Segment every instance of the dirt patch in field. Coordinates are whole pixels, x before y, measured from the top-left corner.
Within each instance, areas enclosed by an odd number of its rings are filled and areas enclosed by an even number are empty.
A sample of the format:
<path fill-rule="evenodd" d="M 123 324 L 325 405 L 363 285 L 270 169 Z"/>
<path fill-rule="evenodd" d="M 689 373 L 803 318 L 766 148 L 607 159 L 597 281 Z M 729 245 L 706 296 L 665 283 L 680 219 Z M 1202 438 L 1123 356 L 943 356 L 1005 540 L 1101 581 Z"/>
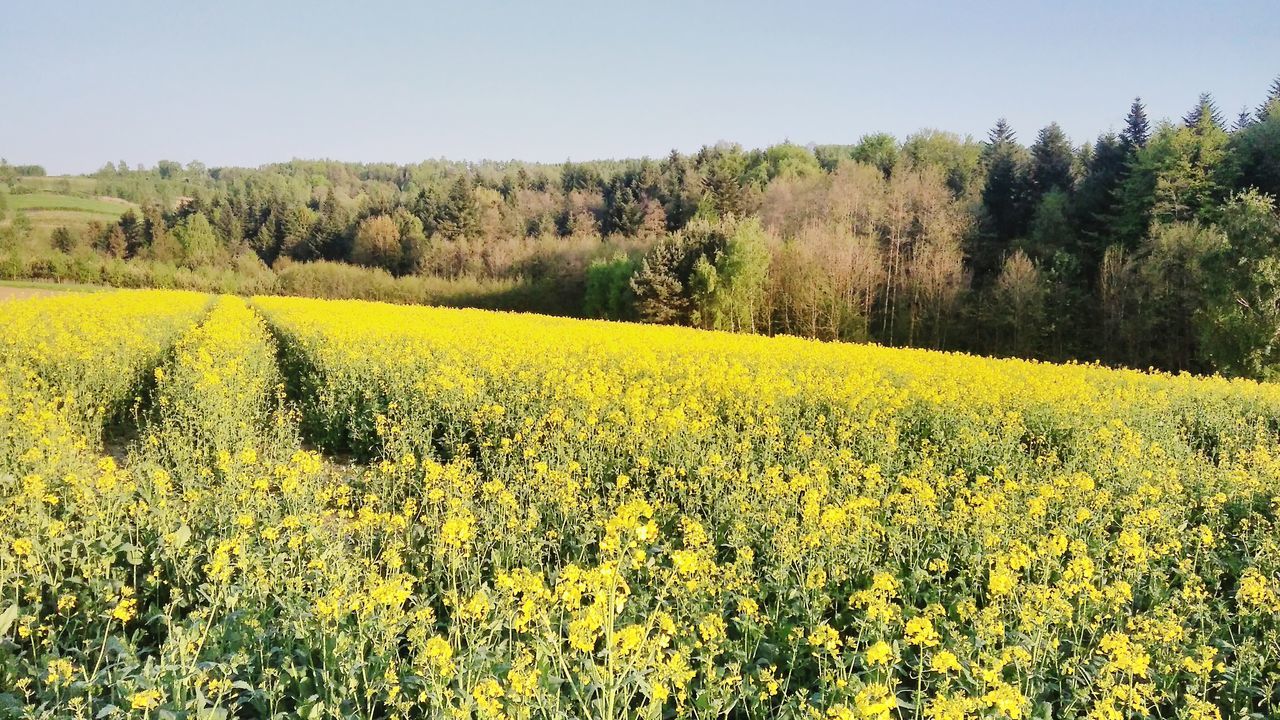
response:
<path fill-rule="evenodd" d="M 61 291 L 32 288 L 12 287 L 0 286 L 0 302 L 11 300 L 18 300 L 36 297 L 40 297 L 52 295 L 60 293 Z"/>

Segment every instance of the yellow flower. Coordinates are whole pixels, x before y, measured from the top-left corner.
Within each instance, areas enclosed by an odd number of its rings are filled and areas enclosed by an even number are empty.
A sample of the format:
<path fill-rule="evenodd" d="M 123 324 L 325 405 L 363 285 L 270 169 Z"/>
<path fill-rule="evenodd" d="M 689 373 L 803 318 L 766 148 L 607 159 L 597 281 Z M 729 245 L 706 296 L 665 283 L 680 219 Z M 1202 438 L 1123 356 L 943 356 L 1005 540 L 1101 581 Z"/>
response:
<path fill-rule="evenodd" d="M 12 541 L 11 545 L 13 553 L 19 557 L 26 557 L 31 555 L 34 549 L 33 543 L 28 538 L 19 538 Z"/>
<path fill-rule="evenodd" d="M 907 642 L 913 645 L 925 648 L 937 645 L 940 639 L 930 619 L 924 616 L 917 616 L 910 619 L 905 626 L 904 635 Z"/>
<path fill-rule="evenodd" d="M 869 666 L 886 666 L 890 664 L 894 654 L 891 646 L 881 639 L 871 646 L 866 652 L 866 660 Z"/>
<path fill-rule="evenodd" d="M 887 686 L 880 684 L 873 684 L 860 689 L 854 698 L 859 718 L 866 720 L 890 720 L 892 711 L 897 708 L 897 701 Z"/>
<path fill-rule="evenodd" d="M 698 632 L 703 642 L 709 644 L 714 643 L 725 637 L 727 627 L 722 615 L 715 613 L 709 613 L 702 616 L 698 624 Z"/>
<path fill-rule="evenodd" d="M 1207 676 L 1211 673 L 1214 667 L 1217 653 L 1216 649 L 1210 646 L 1202 646 L 1194 656 L 1184 657 L 1181 663 L 1182 667 L 1188 672 L 1197 675 Z"/>
<path fill-rule="evenodd" d="M 164 696 L 162 692 L 154 689 L 140 691 L 135 693 L 130 696 L 130 704 L 132 709 L 137 710 L 151 710 L 156 708 L 164 701 Z"/>
<path fill-rule="evenodd" d="M 627 655 L 635 652 L 640 648 L 645 636 L 645 630 L 643 626 L 636 624 L 625 626 L 615 634 L 615 639 L 618 652 L 623 655 Z"/>
<path fill-rule="evenodd" d="M 428 665 L 436 675 L 446 678 L 452 677 L 454 673 L 453 650 L 446 639 L 438 636 L 433 636 L 426 640 L 422 653 L 423 658 L 427 661 Z"/>
<path fill-rule="evenodd" d="M 66 658 L 59 658 L 49 662 L 46 673 L 45 682 L 51 685 L 64 685 L 70 683 L 76 672 L 76 668 L 71 660 Z"/>
<path fill-rule="evenodd" d="M 822 624 L 812 630 L 807 639 L 810 645 L 814 647 L 815 651 L 824 651 L 829 654 L 835 654 L 839 649 L 841 641 L 838 632 L 828 625 Z"/>
<path fill-rule="evenodd" d="M 1151 658 L 1141 647 L 1133 643 L 1127 634 L 1121 633 L 1109 633 L 1103 637 L 1100 644 L 1103 651 L 1110 659 L 1109 666 L 1118 671 L 1140 677 L 1145 677 L 1150 667 Z"/>
<path fill-rule="evenodd" d="M 1243 572 L 1236 595 L 1237 602 L 1248 612 L 1257 613 L 1261 611 L 1280 612 L 1280 595 L 1256 568 L 1250 567 Z"/>
<path fill-rule="evenodd" d="M 440 535 L 440 540 L 444 548 L 457 551 L 467 548 L 475 535 L 475 519 L 470 510 L 464 508 L 450 514 L 443 524 Z"/>
<path fill-rule="evenodd" d="M 137 602 L 136 598 L 132 597 L 133 592 L 132 588 L 126 587 L 122 589 L 121 598 L 112 609 L 111 613 L 111 617 L 123 623 L 129 622 L 136 616 L 137 610 Z"/>
<path fill-rule="evenodd" d="M 959 672 L 961 667 L 956 656 L 951 652 L 947 650 L 940 650 L 931 657 L 930 662 L 930 668 L 937 673 L 944 674 L 951 672 Z"/>
<path fill-rule="evenodd" d="M 505 694 L 499 682 L 492 678 L 487 678 L 476 685 L 472 692 L 472 696 L 482 717 L 501 717 L 502 706 L 500 700 Z"/>

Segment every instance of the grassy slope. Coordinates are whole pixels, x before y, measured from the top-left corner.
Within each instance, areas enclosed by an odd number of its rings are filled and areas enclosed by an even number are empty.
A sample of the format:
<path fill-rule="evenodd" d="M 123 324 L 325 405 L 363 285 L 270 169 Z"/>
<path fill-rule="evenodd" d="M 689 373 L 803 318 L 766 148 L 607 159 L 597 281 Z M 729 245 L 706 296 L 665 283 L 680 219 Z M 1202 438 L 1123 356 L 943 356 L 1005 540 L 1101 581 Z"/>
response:
<path fill-rule="evenodd" d="M 44 177 L 27 177 L 19 178 L 19 184 L 34 191 L 41 190 L 64 194 L 71 193 L 82 195 L 92 195 L 96 193 L 97 182 L 96 178 L 76 176 L 48 176 Z"/>
<path fill-rule="evenodd" d="M 56 227 L 65 226 L 73 230 L 83 230 L 92 220 L 105 224 L 114 222 L 127 210 L 138 206 L 120 199 L 92 197 L 70 194 L 50 189 L 37 192 L 6 195 L 8 210 L 5 222 L 11 222 L 14 212 L 20 210 L 26 214 L 32 225 L 32 239 L 39 242 L 46 241 Z M 27 178 L 26 180 L 41 180 L 47 182 L 39 184 L 27 182 L 21 184 L 41 187 L 68 187 L 60 181 L 88 180 L 84 178 Z M 70 185 L 74 192 L 86 191 L 84 183 Z M 86 190 L 92 192 L 92 185 L 88 185 Z"/>
<path fill-rule="evenodd" d="M 27 211 L 29 215 L 43 211 L 82 213 L 98 218 L 113 219 L 117 218 L 133 205 L 124 201 L 82 197 L 51 192 L 37 192 L 26 194 L 13 194 L 8 197 L 8 204 L 13 211 L 19 209 Z"/>

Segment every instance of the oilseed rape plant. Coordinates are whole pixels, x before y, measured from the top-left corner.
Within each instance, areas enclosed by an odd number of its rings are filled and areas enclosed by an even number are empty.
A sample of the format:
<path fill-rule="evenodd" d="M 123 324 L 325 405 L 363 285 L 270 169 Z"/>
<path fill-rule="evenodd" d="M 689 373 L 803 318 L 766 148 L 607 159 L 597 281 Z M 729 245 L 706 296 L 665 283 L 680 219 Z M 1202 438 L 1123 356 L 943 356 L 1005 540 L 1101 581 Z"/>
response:
<path fill-rule="evenodd" d="M 860 346 L 497 313 L 261 297 L 250 300 L 152 291 L 12 302 L 0 314 L 0 717 L 617 718 L 975 719 L 984 718 L 1241 718 L 1280 716 L 1280 390 L 1274 385 Z"/>

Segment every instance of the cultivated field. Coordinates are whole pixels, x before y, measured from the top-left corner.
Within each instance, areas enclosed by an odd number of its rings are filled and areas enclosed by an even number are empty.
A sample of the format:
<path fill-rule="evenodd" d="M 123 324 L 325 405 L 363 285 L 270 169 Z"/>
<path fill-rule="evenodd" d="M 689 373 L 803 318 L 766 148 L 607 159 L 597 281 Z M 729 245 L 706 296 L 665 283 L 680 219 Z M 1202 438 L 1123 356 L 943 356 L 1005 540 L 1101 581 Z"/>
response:
<path fill-rule="evenodd" d="M 133 205 L 119 200 L 82 197 L 51 192 L 38 192 L 22 194 L 10 195 L 8 201 L 11 208 L 29 211 L 38 211 L 84 213 L 106 219 L 114 220 Z"/>
<path fill-rule="evenodd" d="M 46 298 L 4 304 L 0 325 L 0 716 L 636 718 L 1262 718 L 1280 714 L 1280 389 L 1272 385 L 860 346 L 482 312 L 277 298 L 244 299 L 152 291 Z"/>
<path fill-rule="evenodd" d="M 33 191 L 49 191 L 49 192 L 87 196 L 94 194 L 99 182 L 94 178 L 81 176 L 30 176 L 17 178 L 19 185 Z"/>
<path fill-rule="evenodd" d="M 130 208 L 137 208 L 135 204 L 115 198 L 84 197 L 52 191 L 36 192 L 6 195 L 6 201 L 9 209 L 7 222 L 12 222 L 15 212 L 22 211 L 31 223 L 33 236 L 46 239 L 57 227 L 66 227 L 77 232 L 81 231 L 92 221 L 97 221 L 105 225 L 114 223 Z"/>

